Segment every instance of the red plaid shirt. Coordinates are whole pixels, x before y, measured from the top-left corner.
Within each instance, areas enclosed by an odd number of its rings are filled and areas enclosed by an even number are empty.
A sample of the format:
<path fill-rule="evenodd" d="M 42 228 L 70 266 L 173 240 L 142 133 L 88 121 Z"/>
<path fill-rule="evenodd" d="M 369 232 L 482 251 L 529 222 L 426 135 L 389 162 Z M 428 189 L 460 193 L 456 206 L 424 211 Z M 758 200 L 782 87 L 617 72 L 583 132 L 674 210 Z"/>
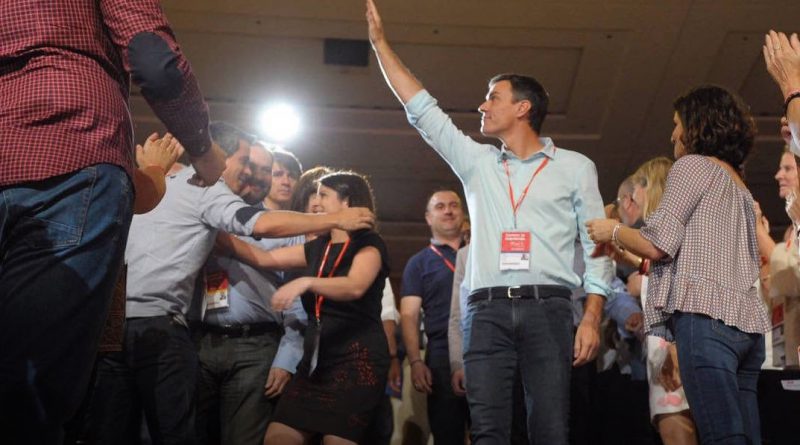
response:
<path fill-rule="evenodd" d="M 207 108 L 187 60 L 183 57 L 157 0 L 0 0 L 0 187 L 23 182 L 39 180 L 71 172 L 93 164 L 110 163 L 123 167 L 130 173 L 132 166 L 132 125 L 127 102 L 129 91 L 129 70 L 128 45 L 132 37 L 141 32 L 151 32 L 162 38 L 177 55 L 177 67 L 183 78 L 183 87 L 177 97 L 165 101 L 145 97 L 157 115 L 190 152 L 197 153 L 210 147 Z"/>

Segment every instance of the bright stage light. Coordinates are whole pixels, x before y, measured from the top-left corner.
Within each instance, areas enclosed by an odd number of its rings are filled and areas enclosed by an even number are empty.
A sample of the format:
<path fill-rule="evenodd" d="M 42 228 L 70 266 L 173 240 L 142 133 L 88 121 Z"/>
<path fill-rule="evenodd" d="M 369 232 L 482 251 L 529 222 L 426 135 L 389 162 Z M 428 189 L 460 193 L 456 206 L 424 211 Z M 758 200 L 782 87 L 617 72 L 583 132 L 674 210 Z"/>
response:
<path fill-rule="evenodd" d="M 274 142 L 285 142 L 293 138 L 300 131 L 301 120 L 297 111 L 291 106 L 287 104 L 276 104 L 267 108 L 259 115 L 258 122 L 259 127 L 266 137 L 270 139 Z"/>

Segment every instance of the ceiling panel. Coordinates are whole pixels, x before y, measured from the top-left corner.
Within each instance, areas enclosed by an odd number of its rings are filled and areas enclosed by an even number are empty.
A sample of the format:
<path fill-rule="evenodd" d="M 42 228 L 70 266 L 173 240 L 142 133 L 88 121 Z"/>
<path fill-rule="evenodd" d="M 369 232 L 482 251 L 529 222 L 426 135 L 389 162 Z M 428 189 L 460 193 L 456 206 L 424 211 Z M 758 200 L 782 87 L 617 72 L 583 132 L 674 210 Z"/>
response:
<path fill-rule="evenodd" d="M 486 80 L 498 72 L 516 71 L 536 76 L 551 93 L 551 113 L 544 126 L 545 135 L 553 137 L 557 145 L 584 153 L 597 164 L 601 191 L 607 202 L 616 196 L 617 184 L 641 163 L 657 155 L 671 155 L 672 102 L 676 96 L 701 83 L 719 83 L 741 93 L 757 117 L 760 133 L 748 169 L 747 181 L 769 218 L 778 226 L 787 224 L 773 178 L 782 143 L 777 135 L 781 98 L 760 60 L 763 33 L 770 28 L 799 31 L 800 2 L 783 0 L 675 0 L 668 2 L 632 0 L 499 0 L 491 3 L 484 0 L 378 0 L 388 33 L 395 49 L 465 133 L 480 140 L 478 108 L 486 92 Z M 371 176 L 396 272 L 408 255 L 426 244 L 427 232 L 421 210 L 430 191 L 438 186 L 459 187 L 458 181 L 448 167 L 408 125 L 401 107 L 384 83 L 372 55 L 368 68 L 324 66 L 322 41 L 326 38 L 365 39 L 363 1 L 275 0 L 163 0 L 163 6 L 199 78 L 213 118 L 227 120 L 253 132 L 255 115 L 265 103 L 282 99 L 299 105 L 305 128 L 299 139 L 287 145 L 307 167 L 319 164 L 358 169 Z M 135 93 L 132 102 L 137 139 L 163 129 L 140 98 Z"/>

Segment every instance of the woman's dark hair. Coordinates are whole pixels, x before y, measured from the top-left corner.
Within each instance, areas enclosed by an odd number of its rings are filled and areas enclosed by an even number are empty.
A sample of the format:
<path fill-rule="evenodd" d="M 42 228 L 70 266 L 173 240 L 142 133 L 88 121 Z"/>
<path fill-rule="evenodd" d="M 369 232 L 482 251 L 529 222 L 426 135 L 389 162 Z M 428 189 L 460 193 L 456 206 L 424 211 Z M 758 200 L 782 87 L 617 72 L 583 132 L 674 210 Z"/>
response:
<path fill-rule="evenodd" d="M 318 179 L 332 172 L 330 168 L 323 166 L 317 166 L 306 171 L 301 175 L 296 184 L 292 199 L 290 206 L 290 210 L 298 212 L 305 213 L 311 196 L 317 192 Z"/>
<path fill-rule="evenodd" d="M 678 115 L 684 130 L 682 141 L 688 153 L 713 156 L 727 163 L 739 172 L 743 171 L 744 163 L 752 148 L 757 128 L 748 107 L 738 96 L 719 86 L 707 85 L 694 88 L 675 100 L 673 106 Z"/>
<path fill-rule="evenodd" d="M 347 200 L 350 207 L 365 207 L 375 213 L 375 208 L 373 192 L 371 187 L 365 176 L 352 171 L 337 171 L 321 177 L 317 182 L 336 191 L 341 200 Z"/>

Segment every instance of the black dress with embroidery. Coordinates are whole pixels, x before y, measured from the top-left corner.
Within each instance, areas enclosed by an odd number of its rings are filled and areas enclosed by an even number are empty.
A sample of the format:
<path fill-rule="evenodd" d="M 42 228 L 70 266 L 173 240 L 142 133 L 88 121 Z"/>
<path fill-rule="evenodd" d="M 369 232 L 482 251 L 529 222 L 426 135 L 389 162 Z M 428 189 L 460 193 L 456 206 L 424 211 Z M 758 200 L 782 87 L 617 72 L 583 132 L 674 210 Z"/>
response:
<path fill-rule="evenodd" d="M 325 299 L 321 308 L 321 330 L 317 368 L 309 375 L 314 338 L 316 334 L 315 308 L 316 296 L 308 292 L 301 297 L 309 320 L 304 345 L 304 355 L 293 378 L 287 386 L 279 402 L 272 420 L 300 430 L 325 435 L 333 435 L 360 442 L 384 393 L 390 363 L 387 342 L 380 317 L 382 295 L 388 271 L 385 243 L 376 232 L 364 230 L 351 234 L 351 241 L 333 277 L 348 275 L 354 257 L 360 250 L 372 246 L 381 254 L 381 269 L 371 286 L 359 300 L 340 302 Z M 323 236 L 305 244 L 307 275 L 316 276 L 330 237 Z M 332 244 L 322 275 L 327 277 L 344 244 Z"/>

